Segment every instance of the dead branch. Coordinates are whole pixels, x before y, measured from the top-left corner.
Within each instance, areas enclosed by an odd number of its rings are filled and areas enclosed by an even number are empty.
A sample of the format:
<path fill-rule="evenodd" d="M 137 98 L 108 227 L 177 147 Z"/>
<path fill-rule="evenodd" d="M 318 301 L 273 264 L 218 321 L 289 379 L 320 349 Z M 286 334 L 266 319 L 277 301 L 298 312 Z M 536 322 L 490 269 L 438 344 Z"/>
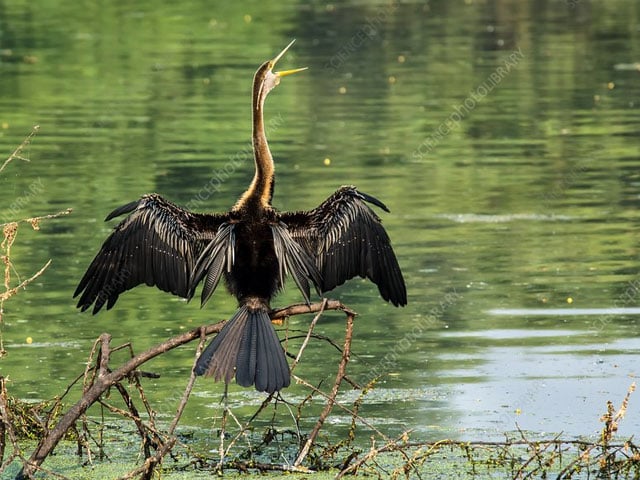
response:
<path fill-rule="evenodd" d="M 311 323 L 308 329 L 307 333 L 295 359 L 291 367 L 291 371 L 292 373 L 300 360 L 302 354 L 308 343 L 310 339 L 316 324 L 321 316 L 327 304 L 328 299 L 324 298 L 322 302 L 321 309 L 314 318 Z"/>
<path fill-rule="evenodd" d="M 274 320 L 284 319 L 290 316 L 298 315 L 308 313 L 317 313 L 324 310 L 340 310 L 354 317 L 358 314 L 337 300 L 326 299 L 326 302 L 314 303 L 309 305 L 305 304 L 295 304 L 284 308 L 276 309 L 271 312 L 271 319 Z"/>
<path fill-rule="evenodd" d="M 111 350 L 109 345 L 111 337 L 106 332 L 99 338 L 100 350 L 98 361 L 99 367 L 91 386 L 85 390 L 81 399 L 73 405 L 52 430 L 45 435 L 19 473 L 17 479 L 31 478 L 64 435 L 86 411 L 92 405 L 97 402 L 100 396 L 110 387 L 131 374 L 140 366 L 151 359 L 166 352 L 203 336 L 219 332 L 226 322 L 220 322 L 215 324 L 195 329 L 172 338 L 132 358 L 116 370 L 111 371 L 108 366 Z M 347 315 L 347 339 L 332 394 L 333 400 L 329 401 L 312 435 L 304 455 L 298 456 L 301 462 L 331 410 L 349 358 L 351 337 L 355 313 L 338 301 L 329 300 L 309 305 L 299 304 L 272 311 L 271 316 L 272 320 L 282 319 L 294 315 L 319 312 L 323 310 L 343 310 Z M 153 456 L 146 459 L 143 471 L 150 472 L 172 448 L 176 439 L 169 439 Z M 192 386 L 191 381 L 185 393 L 187 398 Z M 184 407 L 181 402 L 178 416 Z"/>
<path fill-rule="evenodd" d="M 168 454 L 176 443 L 177 439 L 174 437 L 164 444 L 157 450 L 156 454 L 148 458 L 146 458 L 144 464 L 120 478 L 119 480 L 129 480 L 133 478 L 138 474 L 142 474 L 142 479 L 150 479 L 155 467 L 161 462 L 162 458 Z"/>
<path fill-rule="evenodd" d="M 5 384 L 6 382 L 4 377 L 0 376 L 0 472 L 7 465 L 9 465 L 19 454 L 16 435 L 13 427 L 13 423 L 10 418 L 10 413 L 8 403 L 8 397 Z M 3 463 L 5 449 L 6 445 L 5 444 L 7 435 L 12 445 L 13 453 Z"/>
<path fill-rule="evenodd" d="M 156 450 L 156 454 L 152 456 L 148 455 L 145 449 L 145 463 L 140 467 L 135 469 L 124 476 L 121 480 L 132 478 L 141 472 L 143 479 L 151 478 L 155 468 L 161 464 L 164 457 L 169 454 L 176 443 L 177 439 L 174 435 L 175 430 L 183 413 L 192 390 L 195 383 L 196 377 L 194 369 L 192 368 L 189 380 L 172 421 L 167 432 L 168 441 L 161 443 L 160 434 L 154 429 L 154 433 L 159 446 Z M 200 333 L 200 341 L 196 353 L 194 363 L 200 355 L 204 347 L 206 337 L 206 333 L 204 329 L 199 329 Z"/>
<path fill-rule="evenodd" d="M 295 375 L 293 375 L 297 382 L 311 389 L 315 393 L 317 393 L 324 397 L 330 402 L 333 397 L 334 399 L 333 404 L 340 409 L 352 416 L 352 418 L 358 420 L 373 431 L 385 441 L 392 442 L 386 435 L 365 419 L 358 415 L 356 411 L 340 403 L 335 401 L 335 399 L 331 394 L 327 394 L 323 392 L 318 388 L 314 386 L 308 382 Z"/>
<path fill-rule="evenodd" d="M 0 257 L 0 259 L 4 265 L 4 292 L 0 292 L 0 322 L 1 324 L 4 310 L 4 302 L 41 275 L 47 269 L 51 262 L 50 260 L 37 272 L 29 278 L 21 282 L 15 287 L 10 287 L 11 279 L 11 271 L 13 266 L 10 257 L 11 248 L 15 240 L 17 234 L 19 223 L 24 222 L 29 223 L 34 230 L 38 230 L 40 221 L 44 219 L 56 218 L 62 215 L 66 215 L 71 213 L 72 209 L 67 210 L 52 214 L 24 219 L 18 221 L 1 224 L 4 237 L 0 247 L 4 252 Z M 4 352 L 2 344 L 2 339 L 0 336 L 0 358 Z"/>
<path fill-rule="evenodd" d="M 40 226 L 39 225 L 42 220 L 57 218 L 62 216 L 71 214 L 73 211 L 72 207 L 67 209 L 60 211 L 56 213 L 48 214 L 40 216 L 25 218 L 2 224 L 0 224 L 0 228 L 1 227 L 5 228 L 12 225 L 16 227 L 21 223 L 29 223 L 34 230 L 39 230 Z"/>
<path fill-rule="evenodd" d="M 0 171 L 1 173 L 9 163 L 15 159 L 18 159 L 26 162 L 30 162 L 28 158 L 22 156 L 22 151 L 30 144 L 32 140 L 39 131 L 39 125 L 33 125 L 32 130 L 23 141 L 12 153 L 5 161 L 0 167 Z"/>
<path fill-rule="evenodd" d="M 21 479 L 30 478 L 57 444 L 68 429 L 72 427 L 84 412 L 97 401 L 100 396 L 110 387 L 127 376 L 141 365 L 159 355 L 200 337 L 202 328 L 197 328 L 170 339 L 134 357 L 115 371 L 108 371 L 110 335 L 105 333 L 100 336 L 100 342 L 101 346 L 98 373 L 91 387 L 87 389 L 80 400 L 70 408 L 68 412 L 62 417 L 58 423 L 41 441 L 16 478 Z M 222 327 L 223 322 L 203 327 L 205 334 L 217 333 Z"/>
<path fill-rule="evenodd" d="M 123 399 L 129 411 L 128 413 L 136 426 L 142 442 L 145 459 L 151 457 L 151 446 L 157 447 L 161 443 L 159 438 L 151 438 L 150 436 L 144 427 L 139 413 L 128 392 L 120 382 L 116 382 L 115 386 Z"/>
<path fill-rule="evenodd" d="M 33 281 L 37 278 L 44 273 L 44 271 L 48 268 L 52 261 L 53 260 L 49 260 L 43 267 L 29 278 L 23 281 L 15 287 L 7 289 L 5 292 L 0 293 L 0 303 L 4 302 L 9 298 L 17 293 L 20 289 L 24 288 Z"/>
<path fill-rule="evenodd" d="M 33 217 L 27 218 L 17 221 L 19 223 L 23 222 L 31 225 L 34 230 L 39 230 L 39 224 L 41 220 L 57 218 L 62 216 L 71 214 L 73 210 L 72 208 L 67 208 L 67 209 L 60 211 L 56 213 Z"/>
<path fill-rule="evenodd" d="M 405 432 L 395 440 L 391 440 L 381 447 L 376 448 L 374 443 L 366 455 L 354 463 L 340 471 L 336 478 L 339 479 L 348 474 L 354 473 L 366 462 L 373 459 L 381 453 L 396 451 L 407 448 L 411 445 L 405 441 L 407 436 Z M 435 442 L 426 442 L 417 444 L 413 444 L 413 446 L 428 447 L 430 452 L 444 445 L 460 445 L 464 442 L 457 442 L 449 440 L 443 440 Z"/>
<path fill-rule="evenodd" d="M 189 397 L 195 383 L 196 376 L 194 370 L 192 369 L 189 380 L 186 387 L 177 409 L 174 417 L 170 425 L 167 433 L 171 436 L 174 434 L 175 430 L 185 408 Z M 200 342 L 197 349 L 196 354 L 196 360 L 200 355 L 204 347 L 205 342 L 206 338 L 204 331 L 201 330 L 201 335 Z"/>
<path fill-rule="evenodd" d="M 297 467 L 301 465 L 307 455 L 326 419 L 330 413 L 336 400 L 339 389 L 346 372 L 346 367 L 350 357 L 350 350 L 353 331 L 353 324 L 355 313 L 346 309 L 340 304 L 342 307 L 341 309 L 347 314 L 345 336 L 345 341 L 341 360 L 338 367 L 338 371 L 336 377 L 330 396 L 317 422 L 304 445 L 300 451 L 293 465 Z M 329 302 L 323 302 L 321 306 L 328 308 Z"/>

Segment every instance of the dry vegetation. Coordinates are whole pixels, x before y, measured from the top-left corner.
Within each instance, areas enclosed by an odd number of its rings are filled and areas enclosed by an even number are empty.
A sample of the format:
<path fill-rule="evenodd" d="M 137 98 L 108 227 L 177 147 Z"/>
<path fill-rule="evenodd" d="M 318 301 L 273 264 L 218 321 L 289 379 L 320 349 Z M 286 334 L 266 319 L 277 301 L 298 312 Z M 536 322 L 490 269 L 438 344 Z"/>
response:
<path fill-rule="evenodd" d="M 191 330 L 135 356 L 130 344 L 112 348 L 109 334 L 100 335 L 89 354 L 86 369 L 53 400 L 36 404 L 22 402 L 9 394 L 5 379 L 0 375 L 0 476 L 16 461 L 23 466 L 17 478 L 31 477 L 37 473 L 65 478 L 42 464 L 60 441 L 75 442 L 77 456 L 87 465 L 108 458 L 112 435 L 122 435 L 123 429 L 114 427 L 114 418 L 131 427 L 127 431 L 129 444 L 136 444 L 142 457 L 137 466 L 121 478 L 150 478 L 172 470 L 188 471 L 282 471 L 306 473 L 323 470 L 335 471 L 338 477 L 365 473 L 378 478 L 434 478 L 428 473 L 439 470 L 439 462 L 455 466 L 438 478 L 450 478 L 451 474 L 483 477 L 498 473 L 501 478 L 525 479 L 530 478 L 640 478 L 640 449 L 630 440 L 620 441 L 615 438 L 619 422 L 623 419 L 635 384 L 631 386 L 619 409 L 608 403 L 600 438 L 594 442 L 556 439 L 530 441 L 525 432 L 501 442 L 413 441 L 408 432 L 397 438 L 390 438 L 381 430 L 359 415 L 359 410 L 376 381 L 360 386 L 347 375 L 355 313 L 337 301 L 325 301 L 311 306 L 296 305 L 271 312 L 273 321 L 304 313 L 316 312 L 292 364 L 292 373 L 296 381 L 308 388 L 308 396 L 298 405 L 287 404 L 278 394 L 267 397 L 253 415 L 242 422 L 225 404 L 218 433 L 218 447 L 215 453 L 199 451 L 177 432 L 179 423 L 196 379 L 193 373 L 186 381 L 178 408 L 168 425 L 161 428 L 155 420 L 161 412 L 148 400 L 144 387 L 146 373 L 139 368 L 149 360 L 185 343 L 199 341 L 196 358 L 203 346 L 206 335 L 219 331 L 224 322 Z M 49 262 L 29 278 L 14 285 L 12 274 L 16 269 L 11 260 L 11 249 L 21 224 L 28 224 L 37 230 L 40 220 L 65 215 L 69 211 L 4 223 L 0 257 L 4 268 L 4 290 L 0 295 L 0 353 L 5 353 L 2 347 L 2 319 L 4 303 L 45 272 Z M 296 374 L 296 366 L 310 341 L 330 341 L 339 352 L 335 360 L 336 377 L 330 388 L 312 384 Z M 295 431 L 280 431 L 274 422 L 262 436 L 253 431 L 255 419 L 270 406 L 279 407 L 289 409 L 297 427 Z M 341 310 L 346 317 L 344 338 L 340 344 L 314 334 L 315 325 L 325 310 Z M 339 441 L 330 441 L 320 435 L 334 408 L 352 419 L 347 435 Z M 275 455 L 267 461 L 270 443 L 286 437 L 297 453 L 288 465 Z M 324 407 L 309 433 L 300 431 L 299 420 L 309 416 L 307 409 L 313 399 L 322 399 Z M 0 167 L 0 173 L 13 160 L 26 160 L 23 151 L 36 133 L 35 129 Z M 364 449 L 355 444 L 356 432 L 361 426 L 372 432 L 370 448 Z M 337 402 L 338 394 L 346 388 L 359 390 L 360 396 L 350 405 Z M 124 348 L 130 350 L 130 359 L 121 365 L 111 365 L 113 352 Z M 110 419 L 89 417 L 86 412 L 93 404 L 110 413 Z M 31 454 L 25 454 L 21 446 L 28 439 L 38 443 Z M 64 401 L 75 388 L 81 399 L 75 403 Z M 258 441 L 246 442 L 247 437 L 257 437 Z M 166 466 L 166 458 L 173 459 L 172 466 Z"/>

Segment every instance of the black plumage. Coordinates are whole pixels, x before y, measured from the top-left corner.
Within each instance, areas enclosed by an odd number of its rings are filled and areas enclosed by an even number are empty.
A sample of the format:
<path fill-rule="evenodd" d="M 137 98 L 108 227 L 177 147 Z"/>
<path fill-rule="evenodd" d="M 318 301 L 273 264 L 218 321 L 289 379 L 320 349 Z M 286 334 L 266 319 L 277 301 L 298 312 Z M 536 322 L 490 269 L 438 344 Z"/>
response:
<path fill-rule="evenodd" d="M 270 321 L 270 301 L 282 288 L 288 275 L 294 280 L 305 301 L 309 304 L 311 285 L 321 294 L 356 276 L 367 278 L 376 284 L 382 297 L 398 307 L 407 303 L 405 283 L 387 234 L 379 218 L 367 204 L 389 211 L 383 203 L 351 186 L 343 186 L 314 210 L 295 212 L 279 212 L 273 208 L 274 165 L 264 132 L 263 113 L 264 99 L 283 77 L 302 69 L 273 73 L 272 68 L 291 44 L 273 60 L 265 63 L 255 73 L 253 88 L 253 142 L 256 171 L 251 185 L 229 212 L 221 214 L 200 214 L 187 211 L 155 194 L 148 195 L 112 211 L 107 220 L 123 214 L 129 214 L 108 237 L 81 280 L 73 296 L 80 296 L 78 306 L 83 311 L 93 306 L 94 315 L 105 305 L 110 310 L 121 293 L 143 283 L 185 298 L 193 298 L 197 285 L 202 284 L 201 303 L 207 302 L 223 277 L 228 291 L 238 299 L 239 308 L 198 359 L 194 372 L 228 382 L 235 376 L 237 383 L 243 386 L 255 385 L 257 390 L 272 393 L 289 385 L 290 373 L 284 352 Z"/>
<path fill-rule="evenodd" d="M 188 297 L 190 277 L 200 253 L 215 236 L 216 227 L 226 219 L 225 215 L 192 213 L 181 208 L 155 194 L 150 194 L 119 208 L 107 215 L 106 221 L 126 213 L 131 214 L 118 225 L 107 239 L 80 281 L 74 296 L 80 295 L 78 306 L 84 311 L 93 305 L 93 314 L 97 313 L 105 304 L 107 309 L 111 309 L 120 294 L 142 283 L 182 297 Z"/>
<path fill-rule="evenodd" d="M 305 250 L 310 257 L 315 258 L 321 279 L 320 284 L 316 284 L 322 292 L 329 291 L 351 278 L 358 276 L 369 279 L 376 284 L 383 299 L 397 306 L 405 306 L 407 301 L 405 283 L 387 234 L 381 223 L 380 219 L 369 207 L 366 202 L 371 203 L 388 212 L 388 208 L 376 198 L 359 191 L 354 186 L 343 186 L 317 208 L 307 212 L 281 213 L 279 218 L 286 225 L 291 235 Z"/>

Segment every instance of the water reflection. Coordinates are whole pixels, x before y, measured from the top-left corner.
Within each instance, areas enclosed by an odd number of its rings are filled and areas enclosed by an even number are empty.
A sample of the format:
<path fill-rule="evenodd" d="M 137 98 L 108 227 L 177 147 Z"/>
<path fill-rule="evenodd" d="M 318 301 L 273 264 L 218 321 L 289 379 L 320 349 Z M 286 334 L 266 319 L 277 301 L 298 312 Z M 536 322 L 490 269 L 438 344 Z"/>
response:
<path fill-rule="evenodd" d="M 640 314 L 640 308 L 635 307 L 621 308 L 563 308 L 529 309 L 520 309 L 510 308 L 502 309 L 493 309 L 488 311 L 488 313 L 494 315 L 517 316 L 535 316 L 539 315 L 546 316 L 585 316 L 626 315 L 636 315 Z"/>
<path fill-rule="evenodd" d="M 372 285 L 357 280 L 332 292 L 358 311 L 352 376 L 367 381 L 372 370 L 386 364 L 388 373 L 366 400 L 365 413 L 375 424 L 414 428 L 424 438 L 497 436 L 518 426 L 539 433 L 563 431 L 572 436 L 594 434 L 608 398 L 618 404 L 636 375 L 638 362 L 637 273 L 639 208 L 638 145 L 640 89 L 635 68 L 640 52 L 636 38 L 638 2 L 544 2 L 528 1 L 307 4 L 234 2 L 215 6 L 197 0 L 162 6 L 146 1 L 79 9 L 75 4 L 0 2 L 0 152 L 11 152 L 36 122 L 42 130 L 27 153 L 32 163 L 15 164 L 0 177 L 0 209 L 39 180 L 43 190 L 14 213 L 26 217 L 73 207 L 73 216 L 45 223 L 39 233 L 22 227 L 11 257 L 22 277 L 54 259 L 45 277 L 7 303 L 2 334 L 9 355 L 1 361 L 14 393 L 30 398 L 52 397 L 83 368 L 86 355 L 96 335 L 109 330 L 116 345 L 132 340 L 138 352 L 182 330 L 229 316 L 235 302 L 221 294 L 204 310 L 150 289 L 138 289 L 123 296 L 115 309 L 95 317 L 77 313 L 70 296 L 94 252 L 112 227 L 100 220 L 115 207 L 153 190 L 182 205 L 195 201 L 198 210 L 227 210 L 251 179 L 249 88 L 255 67 L 296 37 L 288 65 L 311 67 L 268 99 L 267 120 L 278 120 L 267 132 L 277 164 L 276 205 L 283 210 L 311 208 L 342 184 L 351 183 L 385 201 L 393 213 L 381 215 L 392 238 L 409 285 L 409 306 L 401 311 L 385 306 Z M 434 146 L 415 156 L 461 104 L 517 49 L 524 58 Z M 185 381 L 194 352 L 185 348 L 152 365 L 165 376 L 149 386 L 161 397 Z M 184 420 L 198 426 L 215 414 L 221 386 L 202 381 Z M 314 382 L 332 376 L 325 363 L 336 352 L 324 343 L 311 346 L 299 373 Z M 340 338 L 343 318 L 330 315 L 318 325 L 320 333 Z M 226 175 L 210 198 L 200 199 L 198 193 L 222 171 Z M 233 388 L 238 407 L 260 399 L 252 392 Z M 631 408 L 620 429 L 637 430 L 640 422 Z M 279 298 L 279 305 L 301 301 L 293 287 Z M 295 386 L 285 393 L 294 400 L 307 392 Z M 452 291 L 459 296 L 442 310 L 438 307 Z M 289 328 L 305 329 L 308 320 L 293 319 Z M 381 363 L 394 351 L 393 362 Z"/>

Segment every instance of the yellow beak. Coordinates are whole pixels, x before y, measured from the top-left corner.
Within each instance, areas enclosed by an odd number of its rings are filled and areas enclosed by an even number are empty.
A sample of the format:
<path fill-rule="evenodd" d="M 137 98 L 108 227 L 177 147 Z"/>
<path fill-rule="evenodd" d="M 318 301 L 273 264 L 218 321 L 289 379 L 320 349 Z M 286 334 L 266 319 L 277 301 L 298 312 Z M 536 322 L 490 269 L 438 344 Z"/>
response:
<path fill-rule="evenodd" d="M 282 77 L 303 71 L 309 67 L 304 67 L 302 68 L 292 69 L 278 72 L 274 72 L 275 76 Z M 271 62 L 273 68 L 280 59 L 293 44 L 296 40 L 292 40 Z"/>
<path fill-rule="evenodd" d="M 303 71 L 308 69 L 308 67 L 302 67 L 304 68 L 300 68 L 282 71 L 276 72 L 273 73 L 279 77 L 282 77 L 296 73 Z"/>

